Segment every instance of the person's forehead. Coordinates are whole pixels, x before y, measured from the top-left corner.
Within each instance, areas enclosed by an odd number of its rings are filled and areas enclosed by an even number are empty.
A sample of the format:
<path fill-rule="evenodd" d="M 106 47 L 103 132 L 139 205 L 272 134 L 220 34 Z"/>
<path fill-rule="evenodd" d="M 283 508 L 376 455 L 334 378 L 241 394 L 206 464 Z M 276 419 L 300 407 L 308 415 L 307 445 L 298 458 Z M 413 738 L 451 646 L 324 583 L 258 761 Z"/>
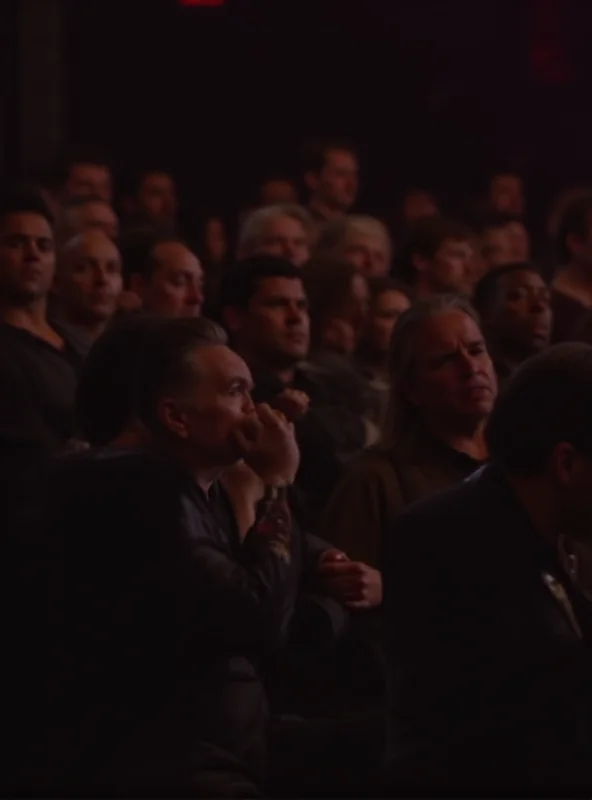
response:
<path fill-rule="evenodd" d="M 193 357 L 197 366 L 205 373 L 214 378 L 242 379 L 249 383 L 251 382 L 251 373 L 245 361 L 226 345 L 213 343 L 196 347 Z"/>
<path fill-rule="evenodd" d="M 451 309 L 434 315 L 426 319 L 424 323 L 418 330 L 418 343 L 429 343 L 435 346 L 442 344 L 458 337 L 480 340 L 482 336 L 476 321 L 465 312 L 455 309 Z"/>
<path fill-rule="evenodd" d="M 141 183 L 144 188 L 164 188 L 169 189 L 174 188 L 175 184 L 171 176 L 163 172 L 154 172 L 146 175 Z"/>
<path fill-rule="evenodd" d="M 195 272 L 201 272 L 201 266 L 198 258 L 190 249 L 180 242 L 162 242 L 156 245 L 153 252 L 154 257 L 157 262 L 168 269 L 177 270 L 183 270 Z"/>
<path fill-rule="evenodd" d="M 294 217 L 285 214 L 272 217 L 269 221 L 268 230 L 287 230 L 300 232 L 304 230 L 304 226 L 302 222 Z"/>
<path fill-rule="evenodd" d="M 344 167 L 342 166 L 353 167 L 357 167 L 357 157 L 351 152 L 344 149 L 332 149 L 326 152 L 325 161 L 326 165 Z"/>
<path fill-rule="evenodd" d="M 517 270 L 500 277 L 500 281 L 502 288 L 507 289 L 517 288 L 523 286 L 527 287 L 546 288 L 546 283 L 540 275 L 534 271 L 530 270 Z"/>
<path fill-rule="evenodd" d="M 104 232 L 97 230 L 93 230 L 83 233 L 78 250 L 81 255 L 103 258 L 115 259 L 119 259 L 119 252 L 117 248 L 110 238 Z"/>
<path fill-rule="evenodd" d="M 95 177 L 99 176 L 103 178 L 110 176 L 110 168 L 106 165 L 95 164 L 90 162 L 78 162 L 71 165 L 70 172 L 71 176 L 87 176 L 91 175 Z"/>
<path fill-rule="evenodd" d="M 109 219 L 111 220 L 116 218 L 115 212 L 109 204 L 105 202 L 94 201 L 92 202 L 83 204 L 80 208 L 83 215 L 90 217 Z"/>
<path fill-rule="evenodd" d="M 0 220 L 0 230 L 4 233 L 24 233 L 31 235 L 49 237 L 53 237 L 52 229 L 48 221 L 40 214 L 33 212 L 17 212 L 7 215 Z"/>
<path fill-rule="evenodd" d="M 302 281 L 298 278 L 290 278 L 275 276 L 263 278 L 259 281 L 255 295 L 259 299 L 263 299 L 269 296 L 277 296 L 293 298 L 305 298 L 305 293 Z"/>
<path fill-rule="evenodd" d="M 459 248 L 472 249 L 473 245 L 469 238 L 449 237 L 445 237 L 441 242 L 438 249 L 446 249 L 450 248 L 459 249 Z"/>

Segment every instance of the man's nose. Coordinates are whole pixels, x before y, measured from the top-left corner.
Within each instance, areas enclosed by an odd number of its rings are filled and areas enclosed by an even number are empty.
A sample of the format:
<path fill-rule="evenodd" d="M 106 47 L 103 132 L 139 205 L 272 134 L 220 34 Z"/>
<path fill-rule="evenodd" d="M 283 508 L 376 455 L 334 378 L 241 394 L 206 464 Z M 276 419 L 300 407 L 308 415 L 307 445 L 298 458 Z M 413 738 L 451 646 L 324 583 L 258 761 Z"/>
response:
<path fill-rule="evenodd" d="M 40 260 L 41 254 L 38 247 L 36 243 L 33 239 L 27 239 L 25 247 L 25 259 L 28 261 L 35 261 Z"/>
<path fill-rule="evenodd" d="M 195 284 L 191 284 L 188 291 L 187 298 L 187 305 L 194 306 L 203 304 L 204 296 L 203 288 L 200 286 Z"/>

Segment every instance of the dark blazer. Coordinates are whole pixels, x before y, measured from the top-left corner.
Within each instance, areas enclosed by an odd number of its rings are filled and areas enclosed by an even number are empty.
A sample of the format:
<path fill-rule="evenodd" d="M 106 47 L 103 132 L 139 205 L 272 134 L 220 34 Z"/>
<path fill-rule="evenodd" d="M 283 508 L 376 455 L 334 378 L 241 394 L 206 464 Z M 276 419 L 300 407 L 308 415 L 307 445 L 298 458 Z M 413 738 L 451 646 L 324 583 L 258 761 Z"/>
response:
<path fill-rule="evenodd" d="M 19 531 L 21 574 L 13 604 L 21 610 L 13 653 L 21 666 L 20 695 L 29 712 L 14 715 L 30 729 L 23 732 L 30 766 L 22 770 L 34 791 L 75 793 L 186 792 L 196 788 L 198 775 L 224 752 L 257 783 L 263 769 L 268 705 L 259 673 L 259 662 L 279 645 L 289 626 L 306 555 L 302 540 L 293 536 L 291 560 L 276 555 L 264 537 L 250 532 L 241 543 L 226 496 L 218 487 L 207 498 L 185 472 L 149 453 L 106 451 L 58 459 L 38 489 L 40 495 Z"/>
<path fill-rule="evenodd" d="M 568 792 L 592 787 L 592 753 L 589 723 L 589 693 L 588 644 L 572 621 L 570 604 L 557 599 L 557 586 L 563 586 L 568 598 L 571 589 L 554 553 L 539 536 L 498 468 L 488 465 L 465 482 L 414 505 L 400 515 L 386 539 L 383 565 L 389 684 L 389 771 L 393 791 L 456 792 L 506 794 Z"/>

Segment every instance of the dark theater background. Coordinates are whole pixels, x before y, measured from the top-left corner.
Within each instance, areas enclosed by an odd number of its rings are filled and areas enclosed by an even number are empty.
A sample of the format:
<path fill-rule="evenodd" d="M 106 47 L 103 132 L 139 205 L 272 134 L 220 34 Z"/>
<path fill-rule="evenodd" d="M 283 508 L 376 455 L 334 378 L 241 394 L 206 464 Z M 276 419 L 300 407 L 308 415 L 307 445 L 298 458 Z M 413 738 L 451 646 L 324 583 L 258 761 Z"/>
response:
<path fill-rule="evenodd" d="M 302 141 L 321 133 L 350 138 L 360 147 L 363 161 L 362 206 L 378 206 L 411 176 L 447 187 L 452 202 L 477 189 L 485 171 L 506 163 L 526 171 L 536 199 L 572 177 L 592 177 L 589 157 L 592 126 L 588 105 L 592 60 L 587 43 L 592 32 L 592 8 L 579 0 L 230 0 L 221 2 L 186 0 L 3 0 L 3 117 L 1 152 L 7 176 L 23 167 L 34 173 L 45 166 L 66 143 L 94 142 L 104 147 L 121 170 L 132 152 L 138 161 L 166 162 L 178 175 L 181 185 L 221 209 L 232 209 L 251 198 L 257 178 L 266 171 L 296 172 Z"/>

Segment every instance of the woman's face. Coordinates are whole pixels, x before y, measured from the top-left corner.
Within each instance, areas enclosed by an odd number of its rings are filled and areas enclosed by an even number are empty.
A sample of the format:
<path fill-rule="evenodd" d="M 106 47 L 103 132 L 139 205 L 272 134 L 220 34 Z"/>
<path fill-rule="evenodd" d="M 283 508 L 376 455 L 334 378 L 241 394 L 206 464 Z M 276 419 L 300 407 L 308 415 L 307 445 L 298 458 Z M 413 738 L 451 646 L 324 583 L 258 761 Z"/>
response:
<path fill-rule="evenodd" d="M 410 300 L 406 295 L 397 290 L 386 290 L 377 296 L 370 314 L 368 322 L 368 341 L 374 351 L 387 355 L 394 327 L 400 315 L 410 307 Z"/>

